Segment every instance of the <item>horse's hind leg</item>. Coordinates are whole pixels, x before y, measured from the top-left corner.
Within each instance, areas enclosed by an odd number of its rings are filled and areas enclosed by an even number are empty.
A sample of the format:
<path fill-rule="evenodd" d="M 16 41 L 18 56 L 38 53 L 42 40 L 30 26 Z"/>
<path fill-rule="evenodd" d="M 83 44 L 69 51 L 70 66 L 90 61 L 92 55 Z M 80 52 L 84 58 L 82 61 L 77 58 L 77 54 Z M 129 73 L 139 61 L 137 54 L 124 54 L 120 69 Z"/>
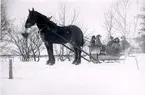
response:
<path fill-rule="evenodd" d="M 77 60 L 77 61 L 75 65 L 79 65 L 81 62 L 81 50 L 79 49 L 77 49 L 77 55 L 78 53 Z"/>
<path fill-rule="evenodd" d="M 75 54 L 74 61 L 73 60 L 72 64 L 76 64 L 78 56 L 77 48 L 74 47 L 74 56 Z"/>

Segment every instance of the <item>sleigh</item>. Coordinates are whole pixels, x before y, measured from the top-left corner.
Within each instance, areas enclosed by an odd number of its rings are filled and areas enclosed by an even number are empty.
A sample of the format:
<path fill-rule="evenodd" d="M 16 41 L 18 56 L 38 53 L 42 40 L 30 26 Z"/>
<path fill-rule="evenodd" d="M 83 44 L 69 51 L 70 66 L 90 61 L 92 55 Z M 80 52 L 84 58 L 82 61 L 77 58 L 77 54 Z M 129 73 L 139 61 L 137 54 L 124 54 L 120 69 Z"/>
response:
<path fill-rule="evenodd" d="M 92 46 L 91 44 L 89 47 L 90 56 L 91 56 L 93 57 L 93 59 L 90 57 L 90 61 L 95 62 L 93 63 L 98 63 L 105 62 L 109 63 L 112 62 L 110 63 L 115 62 L 119 62 L 123 60 L 125 60 L 125 56 L 123 55 L 126 55 L 122 52 L 121 52 L 117 54 L 109 54 L 105 52 L 107 51 L 101 51 L 101 49 L 99 53 L 96 45 L 95 47 L 94 45 Z"/>
<path fill-rule="evenodd" d="M 101 61 L 106 62 L 115 62 L 123 60 L 125 60 L 125 57 L 124 59 L 123 54 L 118 54 L 117 56 L 107 55 L 100 55 L 99 58 Z"/>
<path fill-rule="evenodd" d="M 92 59 L 90 58 L 91 61 L 95 63 L 108 62 L 106 63 L 119 62 L 125 60 L 124 54 L 119 54 L 115 56 L 111 55 L 98 55 L 98 60 L 93 60 L 96 59 L 97 59 L 97 54 L 91 54 L 91 56 L 95 59 Z"/>

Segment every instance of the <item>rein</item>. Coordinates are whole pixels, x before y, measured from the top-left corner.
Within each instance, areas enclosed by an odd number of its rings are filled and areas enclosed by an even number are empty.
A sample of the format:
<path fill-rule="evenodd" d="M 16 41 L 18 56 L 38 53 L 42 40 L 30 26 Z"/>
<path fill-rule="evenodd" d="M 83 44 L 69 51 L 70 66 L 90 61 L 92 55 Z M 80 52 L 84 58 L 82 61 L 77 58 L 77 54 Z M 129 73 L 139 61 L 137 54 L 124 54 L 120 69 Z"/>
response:
<path fill-rule="evenodd" d="M 43 29 L 47 28 L 48 30 L 48 27 L 51 31 L 51 28 L 46 24 L 36 24 L 39 25 L 43 25 L 45 26 L 41 29 L 39 29 L 38 33 L 42 31 Z M 55 30 L 55 29 L 54 28 L 54 30 Z"/>
<path fill-rule="evenodd" d="M 48 26 L 46 26 L 41 29 L 39 29 L 38 33 L 39 33 L 44 29 L 47 27 L 48 29 Z"/>

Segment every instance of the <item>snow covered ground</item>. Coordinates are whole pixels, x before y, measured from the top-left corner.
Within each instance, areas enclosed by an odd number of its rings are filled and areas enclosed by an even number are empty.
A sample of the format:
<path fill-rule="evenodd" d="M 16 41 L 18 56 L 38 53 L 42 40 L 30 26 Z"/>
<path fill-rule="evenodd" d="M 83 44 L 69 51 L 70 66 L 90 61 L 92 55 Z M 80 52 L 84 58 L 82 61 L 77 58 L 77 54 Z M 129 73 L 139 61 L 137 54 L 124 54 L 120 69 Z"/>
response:
<path fill-rule="evenodd" d="M 105 63 L 97 64 L 89 63 L 83 60 L 82 64 L 75 66 L 77 65 L 70 64 L 72 63 L 68 61 L 62 62 L 56 62 L 56 64 L 52 66 L 46 65 L 45 64 L 46 60 L 45 58 L 43 59 L 39 62 L 31 62 L 25 63 L 18 61 L 20 60 L 15 59 L 13 63 L 13 69 L 14 79 L 10 80 L 9 78 L 8 80 L 8 61 L 3 60 L 2 62 L 1 60 L 1 70 L 0 72 L 2 77 L 1 80 L 1 95 L 145 95 L 145 58 L 144 60 L 145 56 L 144 54 L 138 54 L 140 55 L 136 55 L 139 66 L 139 71 L 137 68 L 136 61 L 134 57 L 127 58 L 127 60 L 119 63 Z"/>

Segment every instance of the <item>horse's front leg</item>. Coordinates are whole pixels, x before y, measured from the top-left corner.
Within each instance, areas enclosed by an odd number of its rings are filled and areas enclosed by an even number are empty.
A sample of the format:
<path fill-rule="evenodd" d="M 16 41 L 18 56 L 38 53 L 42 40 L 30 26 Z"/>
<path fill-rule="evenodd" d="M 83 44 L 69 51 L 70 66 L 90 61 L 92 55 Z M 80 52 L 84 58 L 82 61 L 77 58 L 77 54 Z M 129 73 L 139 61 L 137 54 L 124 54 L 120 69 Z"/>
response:
<path fill-rule="evenodd" d="M 55 59 L 53 53 L 53 44 L 45 44 L 45 45 L 47 49 L 49 60 L 48 59 L 47 64 L 51 65 L 55 64 Z"/>

